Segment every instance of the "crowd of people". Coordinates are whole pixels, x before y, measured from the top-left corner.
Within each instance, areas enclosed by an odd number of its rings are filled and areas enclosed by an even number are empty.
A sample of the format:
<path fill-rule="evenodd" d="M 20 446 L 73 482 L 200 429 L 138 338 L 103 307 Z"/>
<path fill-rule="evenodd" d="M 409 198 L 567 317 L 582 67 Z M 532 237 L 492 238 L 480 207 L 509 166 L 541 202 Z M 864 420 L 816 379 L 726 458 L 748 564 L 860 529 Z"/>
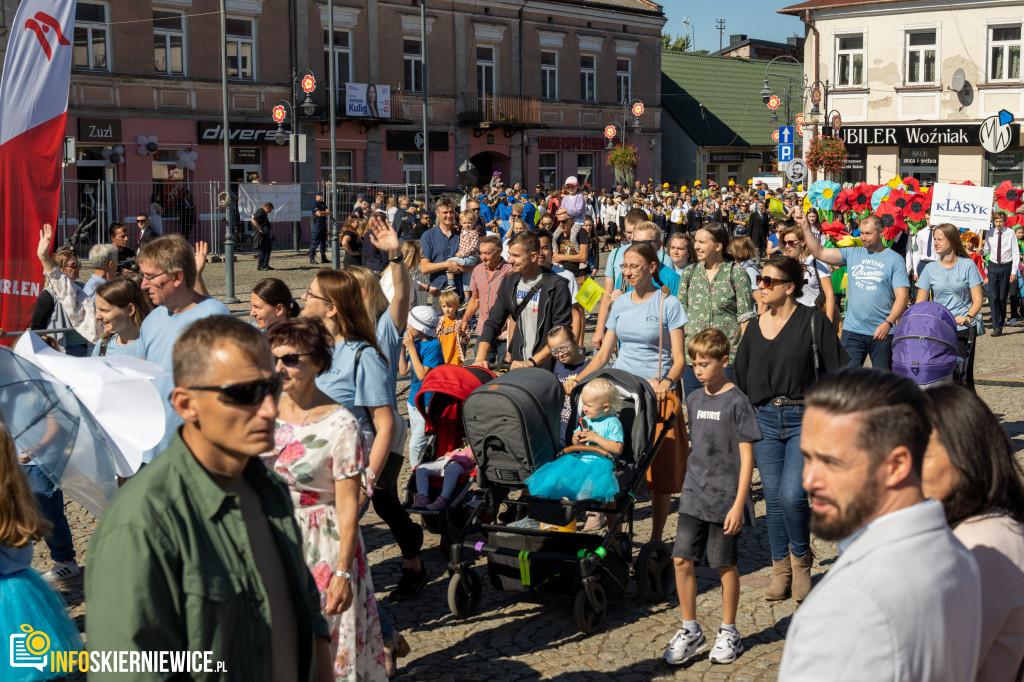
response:
<path fill-rule="evenodd" d="M 164 404 L 166 434 L 114 497 L 89 542 L 86 631 L 90 650 L 209 650 L 241 679 L 385 679 L 411 649 L 386 612 L 419 595 L 431 577 L 421 557 L 425 533 L 400 500 L 400 471 L 421 465 L 427 427 L 413 400 L 429 371 L 444 364 L 550 369 L 565 388 L 562 440 L 621 452 L 615 397 L 596 382 L 582 400 L 589 427 L 570 430 L 568 396 L 576 385 L 609 366 L 645 379 L 691 441 L 656 456 L 650 481 L 652 542 L 662 541 L 674 498 L 679 498 L 673 556 L 682 623 L 663 655 L 669 665 L 687 664 L 710 645 L 697 619 L 695 565 L 704 560 L 722 576 L 722 616 L 709 657 L 713 663 L 732 664 L 746 648 L 736 624 L 739 602 L 738 538 L 753 519 L 751 480 L 756 467 L 764 494 L 772 574 L 764 599 L 803 602 L 789 629 L 781 667 L 782 679 L 834 679 L 856 661 L 858 678 L 1013 680 L 1024 662 L 1024 492 L 1012 444 L 989 408 L 972 392 L 973 343 L 987 285 L 994 336 L 1006 324 L 1007 287 L 1020 275 L 1020 246 L 998 211 L 980 246 L 988 263 L 972 259 L 956 226 L 940 223 L 906 240 L 904 254 L 887 245 L 878 216 L 860 219 L 854 246 L 827 242 L 817 217 L 794 193 L 762 186 L 587 188 L 570 176 L 560 188 L 494 185 L 436 201 L 431 212 L 418 212 L 407 197 L 361 202 L 340 228 L 344 267 L 320 269 L 298 298 L 281 279 L 263 278 L 251 291 L 249 321 L 240 320 L 209 295 L 203 279 L 207 245 L 153 232 L 145 214 L 139 215 L 140 249 L 133 253 L 120 222 L 89 255 L 93 273 L 82 287 L 77 253 L 51 249 L 51 226 L 41 230 L 37 253 L 47 279 L 33 315 L 33 329 L 66 329 L 53 342 L 68 355 L 131 356 L 155 362 L 170 373 L 155 380 Z M 55 566 L 41 578 L 52 585 L 80 575 L 60 493 L 5 434 L 0 436 L 0 594 L 44 594 L 29 604 L 75 647 L 60 606 L 40 581 L 26 578 L 33 542 L 44 538 Z M 925 389 L 892 371 L 893 329 L 909 306 L 929 299 L 946 307 L 956 320 L 966 380 Z M 369 504 L 387 525 L 402 555 L 402 576 L 379 604 L 359 524 Z M 811 534 L 838 543 L 842 554 L 814 587 Z M 326 262 L 327 205 L 317 193 L 310 263 Z M 440 473 L 472 470 L 472 452 L 441 453 Z M 589 512 L 580 530 L 595 531 L 620 523 L 613 515 Z M 604 289 L 597 305 L 584 307 L 578 292 L 591 284 Z M 443 510 L 450 498 L 420 495 L 412 505 Z M 410 381 L 406 422 L 399 407 L 399 380 Z M 269 243 L 260 241 L 258 270 L 271 269 Z M 266 205 L 251 221 L 260 235 L 274 206 Z M 436 305 L 415 305 L 429 293 Z"/>

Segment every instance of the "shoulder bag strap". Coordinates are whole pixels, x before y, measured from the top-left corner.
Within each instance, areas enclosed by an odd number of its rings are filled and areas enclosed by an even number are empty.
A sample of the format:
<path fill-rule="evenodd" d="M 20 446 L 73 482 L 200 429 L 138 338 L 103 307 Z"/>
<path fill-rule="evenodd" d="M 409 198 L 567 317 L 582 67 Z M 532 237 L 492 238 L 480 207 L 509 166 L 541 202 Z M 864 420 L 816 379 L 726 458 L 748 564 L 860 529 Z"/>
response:
<path fill-rule="evenodd" d="M 662 377 L 662 351 L 663 347 L 664 313 L 664 303 L 667 296 L 666 294 L 658 289 L 658 293 L 660 297 L 659 324 L 658 360 L 658 372 L 657 379 L 660 381 Z"/>
<path fill-rule="evenodd" d="M 511 316 L 518 324 L 518 320 L 519 316 L 533 297 L 553 275 L 553 273 L 543 273 L 540 279 L 527 293 L 523 300 L 518 303 Z"/>
<path fill-rule="evenodd" d="M 820 369 L 819 364 L 818 348 L 817 343 L 815 330 L 814 315 L 816 308 L 811 311 L 810 323 L 812 356 L 815 382 L 818 381 Z"/>
<path fill-rule="evenodd" d="M 105 356 L 107 349 L 109 342 L 110 344 L 111 337 L 106 335 L 101 341 L 100 345 L 99 356 Z"/>

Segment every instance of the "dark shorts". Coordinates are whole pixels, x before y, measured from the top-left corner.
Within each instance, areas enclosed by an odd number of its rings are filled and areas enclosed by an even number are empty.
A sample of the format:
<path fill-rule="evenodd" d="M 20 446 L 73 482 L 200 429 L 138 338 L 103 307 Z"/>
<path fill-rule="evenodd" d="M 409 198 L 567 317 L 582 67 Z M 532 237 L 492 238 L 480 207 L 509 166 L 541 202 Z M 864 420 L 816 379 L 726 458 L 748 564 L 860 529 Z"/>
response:
<path fill-rule="evenodd" d="M 673 553 L 673 557 L 699 562 L 706 549 L 708 564 L 713 569 L 731 568 L 738 565 L 738 543 L 739 535 L 725 535 L 723 523 L 708 522 L 683 513 L 679 513 Z"/>

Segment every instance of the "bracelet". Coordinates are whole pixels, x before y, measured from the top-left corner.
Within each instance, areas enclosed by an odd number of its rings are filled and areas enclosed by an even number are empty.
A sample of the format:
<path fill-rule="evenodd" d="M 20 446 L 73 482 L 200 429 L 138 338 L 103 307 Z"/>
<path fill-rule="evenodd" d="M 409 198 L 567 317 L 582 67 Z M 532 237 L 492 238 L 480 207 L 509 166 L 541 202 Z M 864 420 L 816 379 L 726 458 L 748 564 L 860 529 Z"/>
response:
<path fill-rule="evenodd" d="M 391 257 L 388 259 L 390 263 L 399 263 L 403 261 L 403 257 L 400 253 L 399 255 Z"/>
<path fill-rule="evenodd" d="M 526 360 L 532 365 L 530 366 L 536 367 L 537 365 L 536 361 L 531 357 Z"/>
<path fill-rule="evenodd" d="M 887 317 L 884 321 L 888 324 L 891 329 L 892 327 L 893 329 L 894 325 Z"/>
<path fill-rule="evenodd" d="M 350 572 L 339 570 L 334 572 L 334 576 L 343 578 L 351 582 L 352 582 L 353 578 L 352 574 Z"/>

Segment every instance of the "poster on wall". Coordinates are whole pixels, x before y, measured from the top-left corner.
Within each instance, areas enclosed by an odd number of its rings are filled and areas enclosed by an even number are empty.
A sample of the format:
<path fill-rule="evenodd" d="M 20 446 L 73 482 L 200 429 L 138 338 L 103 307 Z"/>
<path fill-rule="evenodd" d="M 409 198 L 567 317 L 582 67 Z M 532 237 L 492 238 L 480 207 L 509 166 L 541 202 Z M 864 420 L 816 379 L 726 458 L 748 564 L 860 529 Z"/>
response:
<path fill-rule="evenodd" d="M 352 83 L 346 83 L 346 116 L 382 118 L 391 118 L 390 85 Z"/>
<path fill-rule="evenodd" d="M 933 196 L 931 208 L 931 223 L 937 225 L 948 222 L 959 228 L 965 228 L 979 234 L 990 228 L 991 213 L 994 197 L 994 188 L 956 184 L 936 183 L 932 190 Z"/>

